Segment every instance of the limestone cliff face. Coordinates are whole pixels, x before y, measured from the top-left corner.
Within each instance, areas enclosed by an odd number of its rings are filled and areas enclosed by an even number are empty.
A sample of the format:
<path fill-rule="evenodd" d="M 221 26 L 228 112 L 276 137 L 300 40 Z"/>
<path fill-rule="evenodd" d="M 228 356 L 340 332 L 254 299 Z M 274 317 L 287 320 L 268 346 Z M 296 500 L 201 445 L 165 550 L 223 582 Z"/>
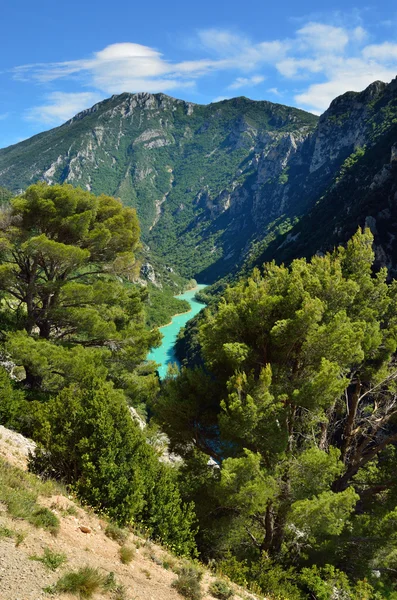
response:
<path fill-rule="evenodd" d="M 345 243 L 356 231 L 358 226 L 370 228 L 375 237 L 375 251 L 378 266 L 386 266 L 393 277 L 397 274 L 397 78 L 387 85 L 376 81 L 360 94 L 348 93 L 335 100 L 320 119 L 317 128 L 306 140 L 302 154 L 305 158 L 301 174 L 295 178 L 298 187 L 305 192 L 308 202 L 300 205 L 299 193 L 291 203 L 299 220 L 288 232 L 273 235 L 274 241 L 264 245 L 253 261 L 259 263 L 274 257 L 278 260 L 287 262 L 298 256 L 310 256 L 317 252 L 324 252 L 339 243 Z"/>

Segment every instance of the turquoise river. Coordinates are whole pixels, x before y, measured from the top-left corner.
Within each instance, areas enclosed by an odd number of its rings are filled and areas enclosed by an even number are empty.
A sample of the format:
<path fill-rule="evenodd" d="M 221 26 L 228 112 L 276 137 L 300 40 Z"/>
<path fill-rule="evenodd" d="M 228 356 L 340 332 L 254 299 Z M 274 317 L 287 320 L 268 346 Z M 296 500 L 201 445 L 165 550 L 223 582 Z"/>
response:
<path fill-rule="evenodd" d="M 158 369 L 160 378 L 164 378 L 167 371 L 167 365 L 170 363 L 178 363 L 174 350 L 175 343 L 180 329 L 206 305 L 197 301 L 194 297 L 196 293 L 207 286 L 203 284 L 199 284 L 194 288 L 175 297 L 187 300 L 191 307 L 190 311 L 185 313 L 173 316 L 171 323 L 159 329 L 163 335 L 162 343 L 160 347 L 151 350 L 147 357 L 147 360 L 152 360 L 161 365 Z"/>

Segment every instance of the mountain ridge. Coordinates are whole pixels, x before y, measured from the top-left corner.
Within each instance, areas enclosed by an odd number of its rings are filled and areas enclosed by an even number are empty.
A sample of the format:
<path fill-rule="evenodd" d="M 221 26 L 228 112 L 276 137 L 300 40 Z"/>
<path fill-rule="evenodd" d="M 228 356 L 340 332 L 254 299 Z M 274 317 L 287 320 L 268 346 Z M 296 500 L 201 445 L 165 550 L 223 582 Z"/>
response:
<path fill-rule="evenodd" d="M 329 108 L 319 117 L 292 107 L 239 97 L 206 105 L 197 104 L 162 94 L 139 93 L 115 95 L 78 114 L 61 126 L 0 151 L 0 184 L 17 191 L 42 178 L 49 183 L 66 182 L 100 193 L 119 196 L 126 204 L 136 207 L 141 222 L 144 242 L 160 257 L 177 268 L 182 275 L 210 283 L 229 273 L 238 271 L 248 258 L 249 265 L 264 256 L 273 258 L 271 240 L 284 236 L 306 217 L 337 182 L 344 162 L 360 148 L 369 148 L 387 135 L 397 114 L 397 78 L 388 84 L 377 80 L 361 92 L 347 92 L 332 101 Z"/>

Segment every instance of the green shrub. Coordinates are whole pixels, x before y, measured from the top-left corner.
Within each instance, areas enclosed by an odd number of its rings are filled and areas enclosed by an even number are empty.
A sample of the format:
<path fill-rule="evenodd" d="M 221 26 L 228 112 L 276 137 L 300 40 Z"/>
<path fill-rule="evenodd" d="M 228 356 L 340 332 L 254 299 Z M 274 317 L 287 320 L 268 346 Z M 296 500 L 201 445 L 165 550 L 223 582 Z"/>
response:
<path fill-rule="evenodd" d="M 14 531 L 7 528 L 8 527 L 0 526 L 0 538 L 12 538 L 14 535 Z"/>
<path fill-rule="evenodd" d="M 57 516 L 47 508 L 39 506 L 37 502 L 38 495 L 51 495 L 57 488 L 51 483 L 44 483 L 33 475 L 26 473 L 21 470 L 11 466 L 0 458 L 0 501 L 6 505 L 7 511 L 13 518 L 25 520 L 37 527 L 41 527 L 55 534 L 59 531 L 59 520 Z"/>
<path fill-rule="evenodd" d="M 59 530 L 60 524 L 58 517 L 51 511 L 45 507 L 38 507 L 32 514 L 31 518 L 29 518 L 29 522 L 35 526 L 40 527 L 49 531 L 56 536 Z"/>
<path fill-rule="evenodd" d="M 111 539 L 117 542 L 121 545 L 125 542 L 128 536 L 128 532 L 125 529 L 121 528 L 116 524 L 111 522 L 107 526 L 105 531 L 105 535 Z"/>
<path fill-rule="evenodd" d="M 78 596 L 83 599 L 90 599 L 94 593 L 105 586 L 108 579 L 96 569 L 88 566 L 85 566 L 76 571 L 69 572 L 62 576 L 55 585 L 45 589 L 46 593 L 70 593 Z"/>
<path fill-rule="evenodd" d="M 38 561 L 43 563 L 47 568 L 54 571 L 66 562 L 67 558 L 65 554 L 61 553 L 57 553 L 51 550 L 50 548 L 46 547 L 42 556 L 37 556 L 35 555 L 28 557 L 32 560 Z"/>
<path fill-rule="evenodd" d="M 123 564 L 129 564 L 132 560 L 134 557 L 136 552 L 135 548 L 131 546 L 123 545 L 119 550 L 120 559 Z"/>
<path fill-rule="evenodd" d="M 126 590 L 124 585 L 118 583 L 115 577 L 114 572 L 110 572 L 106 577 L 102 586 L 104 591 L 108 591 L 112 593 L 112 600 L 126 600 Z"/>
<path fill-rule="evenodd" d="M 231 588 L 223 581 L 218 579 L 212 583 L 209 588 L 209 591 L 212 596 L 221 600 L 227 600 L 233 597 L 233 592 Z"/>
<path fill-rule="evenodd" d="M 202 596 L 202 591 L 200 582 L 202 577 L 202 572 L 192 566 L 182 566 L 178 574 L 178 578 L 171 584 L 177 591 L 180 594 L 189 600 L 201 600 Z"/>

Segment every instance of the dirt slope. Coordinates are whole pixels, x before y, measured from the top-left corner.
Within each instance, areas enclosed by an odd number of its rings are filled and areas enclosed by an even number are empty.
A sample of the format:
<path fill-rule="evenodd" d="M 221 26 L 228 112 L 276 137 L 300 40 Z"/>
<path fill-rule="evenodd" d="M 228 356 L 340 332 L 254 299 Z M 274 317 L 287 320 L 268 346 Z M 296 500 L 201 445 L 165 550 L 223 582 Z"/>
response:
<path fill-rule="evenodd" d="M 75 600 L 76 596 L 65 594 L 49 595 L 42 589 L 53 584 L 66 572 L 85 566 L 95 567 L 105 575 L 113 572 L 117 583 L 122 584 L 126 591 L 124 600 L 178 600 L 182 598 L 171 585 L 177 577 L 171 568 L 176 568 L 181 561 L 169 554 L 159 546 L 132 533 L 128 534 L 127 544 L 136 548 L 135 556 L 129 565 L 122 564 L 119 557 L 120 545 L 105 535 L 106 523 L 95 514 L 80 507 L 77 503 L 63 495 L 54 495 L 50 497 L 38 497 L 39 504 L 52 510 L 60 518 L 60 529 L 56 537 L 43 529 L 38 529 L 23 520 L 12 518 L 7 512 L 7 507 L 0 501 L 0 600 L 40 600 L 44 598 L 59 600 Z M 19 469 L 26 470 L 28 453 L 35 447 L 33 443 L 19 435 L 0 426 L 0 457 Z M 54 572 L 41 563 L 30 559 L 31 555 L 42 556 L 46 547 L 56 552 L 66 554 L 68 561 Z M 212 596 L 208 594 L 208 587 L 214 577 L 207 571 L 203 578 L 204 600 L 212 600 Z M 235 599 L 256 600 L 253 596 L 236 587 Z M 111 600 L 118 597 L 110 592 L 94 594 L 94 600 Z M 5 537 L 1 532 L 8 529 L 20 534 L 18 546 L 15 537 Z M 163 568 L 164 561 L 168 568 Z"/>

